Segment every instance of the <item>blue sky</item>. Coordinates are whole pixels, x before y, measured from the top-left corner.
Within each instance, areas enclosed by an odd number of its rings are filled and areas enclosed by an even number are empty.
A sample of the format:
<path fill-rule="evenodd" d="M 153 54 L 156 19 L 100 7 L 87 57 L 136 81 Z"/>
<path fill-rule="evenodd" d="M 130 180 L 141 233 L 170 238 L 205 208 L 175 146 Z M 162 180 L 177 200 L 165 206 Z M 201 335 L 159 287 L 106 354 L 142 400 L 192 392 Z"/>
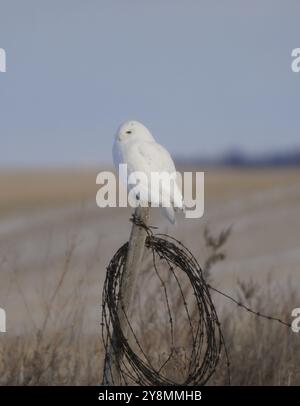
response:
<path fill-rule="evenodd" d="M 147 125 L 155 137 L 175 155 L 187 157 L 219 155 L 228 150 L 237 149 L 252 153 L 300 148 L 300 75 L 291 72 L 291 50 L 300 46 L 300 2 L 291 0 L 235 0 L 188 0 L 184 1 L 168 0 L 0 0 L 0 47 L 5 49 L 7 54 L 7 73 L 0 73 L 0 166 L 20 166 L 96 164 L 111 161 L 111 147 L 114 134 L 118 126 L 127 119 L 137 119 Z"/>

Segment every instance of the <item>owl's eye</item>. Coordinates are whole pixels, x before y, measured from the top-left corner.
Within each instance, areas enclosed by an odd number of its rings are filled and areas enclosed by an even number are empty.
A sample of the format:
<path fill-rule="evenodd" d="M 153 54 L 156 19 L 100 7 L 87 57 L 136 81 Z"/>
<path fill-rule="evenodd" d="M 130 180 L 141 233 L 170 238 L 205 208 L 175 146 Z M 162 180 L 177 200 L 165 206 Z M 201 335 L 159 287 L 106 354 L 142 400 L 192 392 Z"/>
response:
<path fill-rule="evenodd" d="M 133 131 L 130 130 L 126 131 L 126 134 L 131 134 L 132 132 Z"/>

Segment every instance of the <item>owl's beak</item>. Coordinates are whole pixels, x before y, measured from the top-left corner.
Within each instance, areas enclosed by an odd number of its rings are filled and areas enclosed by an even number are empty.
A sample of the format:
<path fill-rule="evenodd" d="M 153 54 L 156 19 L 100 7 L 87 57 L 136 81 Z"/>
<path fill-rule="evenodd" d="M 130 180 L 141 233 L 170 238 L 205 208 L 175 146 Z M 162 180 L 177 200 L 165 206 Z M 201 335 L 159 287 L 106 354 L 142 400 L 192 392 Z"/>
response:
<path fill-rule="evenodd" d="M 118 140 L 121 141 L 125 141 L 129 136 L 129 135 L 125 133 L 124 135 L 124 133 L 120 133 L 118 136 Z"/>

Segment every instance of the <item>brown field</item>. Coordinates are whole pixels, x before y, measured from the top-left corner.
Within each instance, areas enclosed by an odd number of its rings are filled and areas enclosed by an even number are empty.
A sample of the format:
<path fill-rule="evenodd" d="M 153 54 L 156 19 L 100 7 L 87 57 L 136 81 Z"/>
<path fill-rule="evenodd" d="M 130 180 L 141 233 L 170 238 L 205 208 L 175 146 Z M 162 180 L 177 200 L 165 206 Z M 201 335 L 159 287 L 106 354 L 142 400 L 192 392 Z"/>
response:
<path fill-rule="evenodd" d="M 107 265 L 114 252 L 127 240 L 130 230 L 130 209 L 98 209 L 95 204 L 97 170 L 3 171 L 0 174 L 0 306 L 7 311 L 7 333 L 0 333 L 0 384 L 36 385 L 75 384 L 79 385 L 100 384 L 102 376 L 103 350 L 100 325 L 101 313 L 101 293 Z M 204 228 L 208 226 L 212 234 L 217 235 L 224 229 L 232 227 L 230 237 L 222 249 L 226 260 L 217 262 L 210 270 L 210 281 L 215 287 L 236 297 L 254 309 L 290 321 L 292 308 L 300 307 L 300 169 L 241 170 L 207 169 L 205 177 L 205 216 L 200 220 L 186 220 L 181 216 L 176 227 L 163 223 L 159 213 L 153 209 L 151 224 L 160 226 L 160 231 L 166 231 L 185 243 L 203 266 L 211 253 L 205 243 Z M 213 297 L 222 324 L 231 362 L 232 383 L 239 385 L 300 385 L 300 335 L 279 324 L 256 318 L 214 293 Z M 165 334 L 155 322 L 148 334 L 144 334 L 144 347 L 149 352 L 166 342 Z M 227 384 L 227 376 L 223 356 L 217 372 L 208 384 Z M 147 297 L 147 288 L 143 293 L 146 309 L 153 309 L 153 297 Z M 184 364 L 178 363 L 170 373 L 178 372 L 178 380 L 184 373 Z M 182 308 L 175 310 L 180 317 Z M 150 331 L 156 331 L 155 340 Z"/>

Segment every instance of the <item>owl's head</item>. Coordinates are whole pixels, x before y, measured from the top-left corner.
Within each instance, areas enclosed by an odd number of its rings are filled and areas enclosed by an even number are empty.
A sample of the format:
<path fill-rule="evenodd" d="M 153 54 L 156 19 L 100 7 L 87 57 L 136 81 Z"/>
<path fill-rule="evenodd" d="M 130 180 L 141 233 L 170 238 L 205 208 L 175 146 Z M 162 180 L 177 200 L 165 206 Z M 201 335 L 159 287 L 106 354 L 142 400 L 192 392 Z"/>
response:
<path fill-rule="evenodd" d="M 118 130 L 116 135 L 116 139 L 121 142 L 125 142 L 134 140 L 153 141 L 154 139 L 149 130 L 141 123 L 140 122 L 131 120 L 126 122 L 120 126 Z"/>

